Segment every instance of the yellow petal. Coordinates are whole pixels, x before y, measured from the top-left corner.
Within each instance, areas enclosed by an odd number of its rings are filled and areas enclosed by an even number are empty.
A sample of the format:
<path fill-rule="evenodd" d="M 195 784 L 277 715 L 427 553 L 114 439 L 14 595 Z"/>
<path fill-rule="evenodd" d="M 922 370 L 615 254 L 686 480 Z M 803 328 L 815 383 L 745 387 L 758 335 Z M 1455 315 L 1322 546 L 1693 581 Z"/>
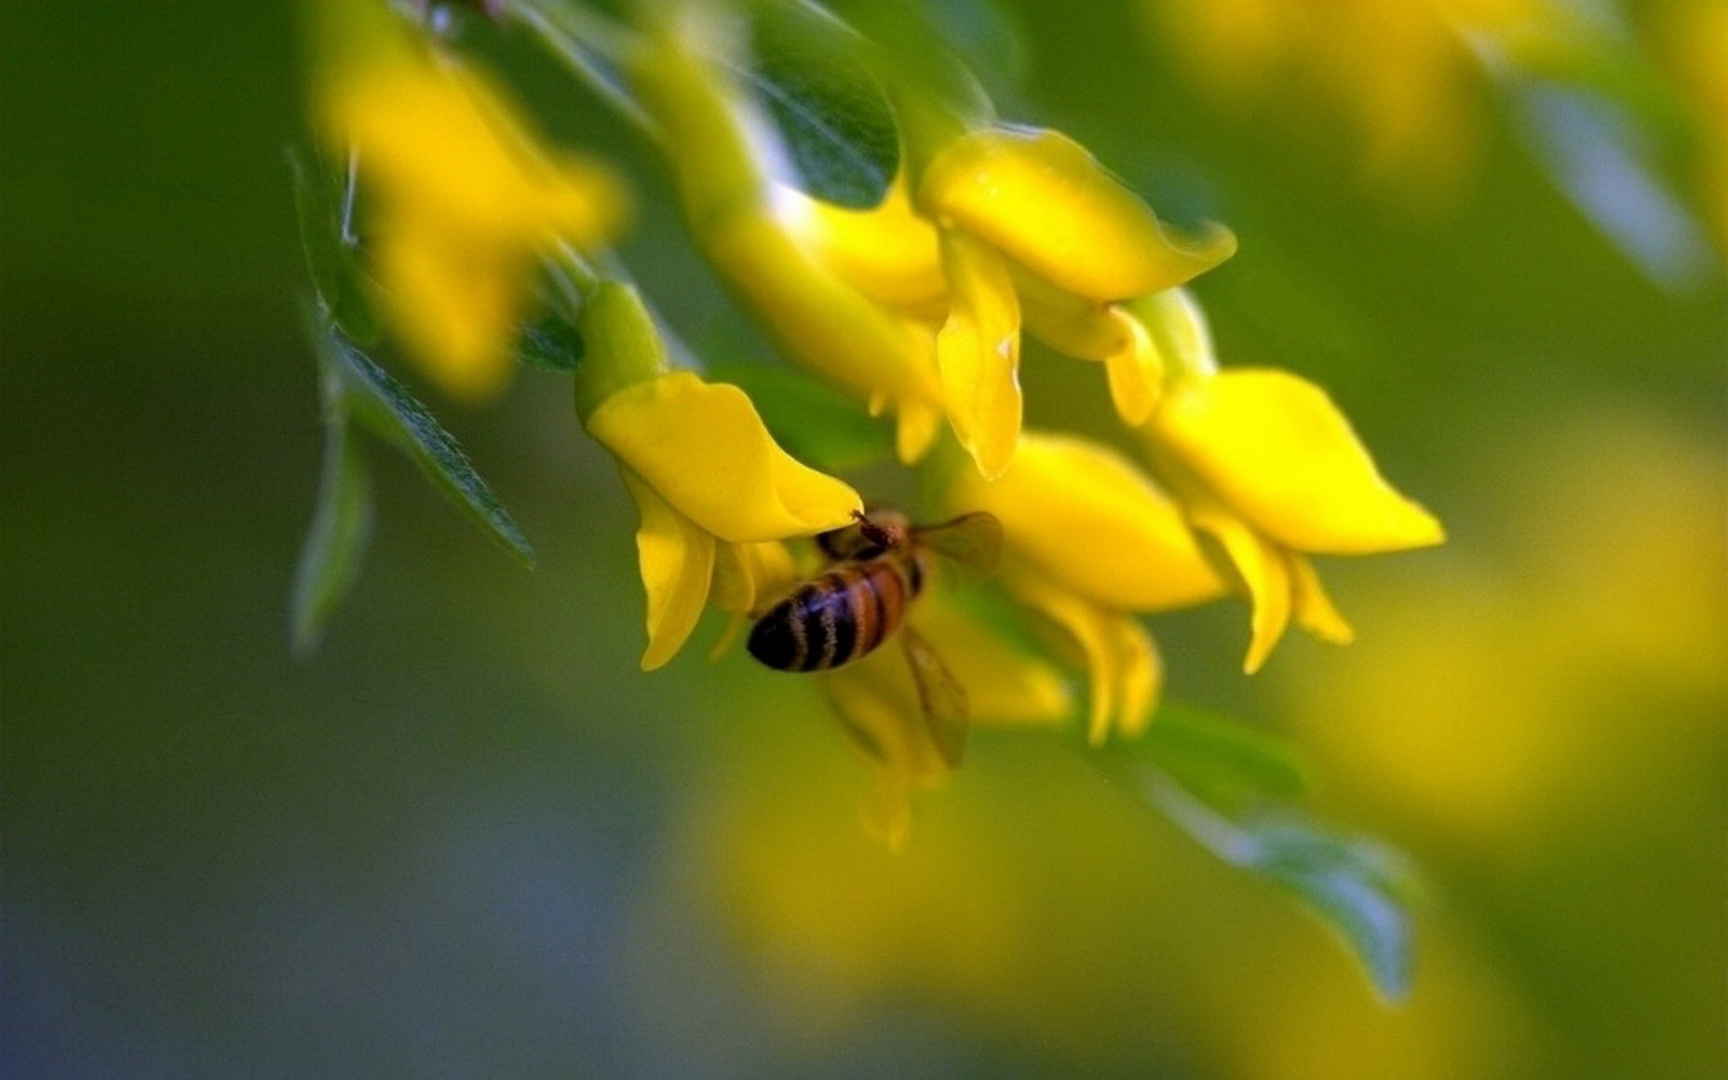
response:
<path fill-rule="evenodd" d="M 939 434 L 943 417 L 942 411 L 935 405 L 920 400 L 909 400 L 901 403 L 897 411 L 896 444 L 896 456 L 901 463 L 909 466 L 917 463 L 927 454 Z"/>
<path fill-rule="evenodd" d="M 708 651 L 708 660 L 718 660 L 726 654 L 750 620 L 765 611 L 797 581 L 797 572 L 791 564 L 791 554 L 779 540 L 749 544 L 720 544 L 714 559 L 714 587 L 708 596 L 708 603 L 732 615 L 726 622 L 726 628 Z"/>
<path fill-rule="evenodd" d="M 515 365 L 510 349 L 531 283 L 529 259 L 507 245 L 498 245 L 482 234 L 447 229 L 425 215 L 395 213 L 380 222 L 374 255 L 380 305 L 410 354 L 446 394 L 478 404 L 496 397 L 507 383 Z"/>
<path fill-rule="evenodd" d="M 741 613 L 733 613 L 727 618 L 721 634 L 710 648 L 707 658 L 711 662 L 719 661 L 729 652 L 742 633 L 745 626 L 750 624 L 751 620 L 748 615 Z"/>
<path fill-rule="evenodd" d="M 1184 382 L 1172 392 L 1151 427 L 1159 445 L 1172 453 L 1252 526 L 1289 548 L 1312 553 L 1361 554 L 1405 549 L 1440 543 L 1444 536 L 1439 522 L 1422 507 L 1398 493 L 1382 477 L 1346 419 L 1321 389 L 1287 372 L 1263 369 L 1238 369 Z"/>
<path fill-rule="evenodd" d="M 1020 270 L 1012 275 L 1020 300 L 1025 330 L 1056 351 L 1080 359 L 1100 361 L 1123 346 L 1126 327 L 1111 316 L 1112 305 L 1058 289 L 1032 274 Z"/>
<path fill-rule="evenodd" d="M 1342 645 L 1352 643 L 1355 635 L 1352 628 L 1338 611 L 1325 591 L 1311 560 L 1299 553 L 1289 552 L 1287 556 L 1291 568 L 1293 615 L 1298 624 L 1326 642 Z"/>
<path fill-rule="evenodd" d="M 791 556 L 784 544 L 777 541 L 720 545 L 715 569 L 712 604 L 720 610 L 739 614 L 759 613 L 795 582 L 796 573 Z"/>
<path fill-rule="evenodd" d="M 952 425 L 958 438 L 986 477 L 997 477 L 1007 466 L 1015 451 L 1021 426 L 1022 400 L 1018 378 L 1020 313 L 1015 287 L 1005 264 L 988 248 L 967 236 L 950 234 L 943 236 L 942 250 L 951 288 L 951 307 L 936 342 L 937 363 Z"/>
<path fill-rule="evenodd" d="M 1163 682 L 1163 668 L 1161 658 L 1150 634 L 1138 620 L 1127 616 L 1118 615 L 1109 620 L 1114 647 L 1120 662 L 1120 702 L 1115 724 L 1116 733 L 1123 738 L 1135 738 L 1143 734 L 1151 720 Z"/>
<path fill-rule="evenodd" d="M 951 223 L 978 236 L 1058 288 L 1099 301 L 1121 300 L 1178 285 L 1228 258 L 1235 250 L 1235 238 L 1228 230 L 1213 224 L 1190 241 L 1173 236 L 1143 202 L 1111 175 L 1079 144 L 1056 132 L 995 128 L 973 131 L 944 148 L 930 164 L 919 190 L 921 203 L 942 224 Z"/>
<path fill-rule="evenodd" d="M 782 217 L 801 230 L 813 255 L 846 282 L 877 303 L 932 318 L 942 317 L 947 293 L 936 227 L 913 210 L 903 170 L 878 206 L 865 210 L 850 209 L 813 199 L 790 187 L 776 187 L 772 198 Z"/>
<path fill-rule="evenodd" d="M 1064 588 L 1099 605 L 1119 610 L 1156 611 L 1195 605 L 1224 595 L 1229 587 L 1203 555 L 1176 504 L 1123 456 L 1105 447 L 1079 438 L 1027 431 L 1012 467 L 995 483 L 984 482 L 966 470 L 959 470 L 949 497 L 953 511 L 988 510 L 1002 520 L 1008 553 Z"/>
<path fill-rule="evenodd" d="M 746 394 L 732 385 L 707 383 L 685 371 L 626 386 L 595 408 L 588 419 L 588 431 L 679 512 L 716 537 L 735 543 L 809 535 L 845 524 L 863 503 L 849 485 L 796 462 L 775 443 Z"/>
<path fill-rule="evenodd" d="M 334 157 L 356 160 L 361 180 L 379 209 L 375 261 L 383 311 L 406 348 L 450 394 L 477 401 L 497 395 L 513 370 L 511 352 L 518 324 L 531 299 L 533 262 L 539 253 L 561 240 L 584 248 L 601 245 L 615 233 L 625 213 L 626 193 L 609 171 L 582 158 L 544 153 L 517 119 L 503 95 L 481 74 L 433 55 L 408 38 L 381 4 L 325 4 L 319 6 L 327 52 L 338 58 L 322 69 L 316 89 L 316 122 Z"/>
<path fill-rule="evenodd" d="M 715 557 L 715 539 L 661 499 L 653 488 L 626 468 L 621 471 L 628 489 L 637 506 L 640 520 L 636 536 L 639 566 L 647 598 L 646 624 L 649 643 L 640 661 L 643 671 L 661 667 L 681 649 L 700 617 L 707 600 Z"/>
<path fill-rule="evenodd" d="M 941 405 L 942 391 L 936 372 L 934 343 L 929 333 L 878 307 L 801 249 L 782 225 L 760 208 L 745 208 L 716 221 L 699 236 L 705 251 L 733 288 L 761 319 L 791 359 L 835 384 L 859 400 L 878 405 L 895 404 L 900 410 Z"/>
<path fill-rule="evenodd" d="M 1123 343 L 1104 358 L 1113 403 L 1121 419 L 1130 426 L 1137 426 L 1145 422 L 1155 408 L 1161 396 L 1164 374 L 1162 359 L 1150 335 L 1137 318 L 1120 308 L 1113 307 L 1108 314 L 1123 330 Z"/>
<path fill-rule="evenodd" d="M 1034 576 L 1020 575 L 1013 578 L 1010 586 L 1021 602 L 1047 616 L 1079 646 L 1087 666 L 1090 688 L 1087 739 L 1093 745 L 1101 745 L 1114 733 L 1128 738 L 1142 734 L 1150 719 L 1162 679 L 1162 667 L 1151 638 L 1137 620 L 1121 613 L 1102 608 Z"/>
<path fill-rule="evenodd" d="M 1088 742 L 1096 747 L 1106 741 L 1118 709 L 1118 695 L 1121 672 L 1120 661 L 1107 619 L 1096 605 L 1036 577 L 1015 577 L 1011 587 L 1018 599 L 1062 628 L 1079 647 L 1086 663 L 1089 685 Z"/>
<path fill-rule="evenodd" d="M 624 215 L 628 197 L 612 173 L 590 159 L 568 154 L 555 158 L 543 152 L 491 81 L 472 69 L 404 52 L 384 63 L 340 72 L 321 89 L 321 122 L 334 153 L 356 152 L 364 180 L 377 186 L 383 202 L 435 216 L 452 226 L 536 244 L 558 237 L 584 248 L 599 246 L 615 232 Z"/>
<path fill-rule="evenodd" d="M 1284 553 L 1227 510 L 1213 504 L 1202 503 L 1191 507 L 1190 512 L 1194 525 L 1217 539 L 1240 576 L 1252 603 L 1251 640 L 1244 664 L 1244 672 L 1252 675 L 1259 670 L 1285 631 L 1291 615 L 1292 601 L 1291 569 Z"/>

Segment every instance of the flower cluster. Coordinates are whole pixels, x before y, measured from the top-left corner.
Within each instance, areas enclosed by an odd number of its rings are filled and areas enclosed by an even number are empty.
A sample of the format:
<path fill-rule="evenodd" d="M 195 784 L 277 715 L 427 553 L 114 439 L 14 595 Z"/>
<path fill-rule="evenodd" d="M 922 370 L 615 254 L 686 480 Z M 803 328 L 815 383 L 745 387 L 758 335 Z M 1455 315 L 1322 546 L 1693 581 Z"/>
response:
<path fill-rule="evenodd" d="M 1142 733 L 1157 707 L 1163 666 L 1141 616 L 1243 594 L 1253 605 L 1247 671 L 1259 669 L 1291 620 L 1331 642 L 1352 634 L 1323 591 L 1309 556 L 1379 553 L 1439 542 L 1439 523 L 1385 482 L 1342 414 L 1319 388 L 1285 371 L 1219 369 L 1199 305 L 1182 286 L 1233 254 L 1236 238 L 1220 225 L 1178 234 L 1080 145 L 1057 132 L 1015 128 L 880 64 L 872 76 L 901 119 L 895 169 L 875 206 L 839 206 L 806 191 L 785 147 L 738 73 L 748 66 L 720 4 L 643 3 L 637 22 L 611 45 L 673 174 L 693 241 L 792 360 L 837 387 L 873 416 L 893 412 L 899 461 L 923 468 L 935 513 L 990 512 L 1004 529 L 1001 593 L 1084 662 L 1090 742 Z M 585 430 L 614 456 L 640 516 L 636 549 L 647 600 L 645 670 L 665 665 L 685 644 L 708 606 L 729 614 L 735 631 L 821 564 L 785 544 L 847 525 L 864 506 L 853 487 L 790 457 L 744 392 L 671 363 L 665 335 L 639 290 L 596 253 L 617 230 L 625 199 L 612 174 L 589 160 L 539 144 L 490 80 L 407 31 L 378 2 L 325 0 L 342 25 L 317 84 L 317 117 L 331 152 L 353 156 L 376 223 L 369 246 L 379 301 L 401 344 L 449 392 L 479 398 L 502 387 L 518 330 L 541 299 L 572 323 L 584 350 L 573 372 L 576 410 Z M 886 648 L 822 676 L 837 713 L 878 764 L 873 823 L 893 842 L 905 836 L 910 792 L 939 782 L 954 763 L 923 723 L 930 704 L 906 658 Z M 1061 723 L 1075 704 L 1058 664 L 951 594 L 937 589 L 911 610 L 910 621 L 944 658 L 977 723 Z M 1102 365 L 1127 452 L 1069 433 L 1025 429 L 1019 371 L 1023 330 L 1059 354 Z M 945 426 L 959 450 L 939 452 Z"/>

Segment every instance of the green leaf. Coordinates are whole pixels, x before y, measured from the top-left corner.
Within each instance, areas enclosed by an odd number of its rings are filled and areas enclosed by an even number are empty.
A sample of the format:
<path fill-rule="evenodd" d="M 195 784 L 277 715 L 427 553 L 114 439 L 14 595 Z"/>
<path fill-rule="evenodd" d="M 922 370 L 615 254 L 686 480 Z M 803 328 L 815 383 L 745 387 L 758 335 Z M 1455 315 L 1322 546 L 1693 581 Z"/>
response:
<path fill-rule="evenodd" d="M 1364 966 L 1378 992 L 1390 1002 L 1405 1000 L 1411 986 L 1413 942 L 1411 917 L 1405 901 L 1413 890 L 1413 875 L 1404 859 L 1386 847 L 1368 840 L 1334 835 L 1293 816 L 1266 817 L 1239 824 L 1219 815 L 1169 781 L 1154 777 L 1144 778 L 1141 790 L 1165 815 L 1221 860 L 1255 873 L 1293 894 L 1313 913 L 1342 936 Z"/>
<path fill-rule="evenodd" d="M 868 209 L 882 202 L 899 168 L 899 135 L 888 99 L 859 54 L 866 44 L 851 29 L 815 5 L 789 0 L 760 4 L 751 23 L 751 66 L 741 74 L 756 93 L 787 148 L 803 191 L 822 201 L 854 209 Z"/>
<path fill-rule="evenodd" d="M 1296 820 L 1259 823 L 1247 834 L 1255 839 L 1241 865 L 1257 871 L 1294 893 L 1351 944 L 1381 994 L 1393 1002 L 1407 998 L 1412 976 L 1412 922 L 1404 901 L 1409 871 L 1394 852 L 1370 840 L 1329 835 Z"/>
<path fill-rule="evenodd" d="M 579 367 L 585 352 L 585 344 L 577 328 L 559 314 L 552 311 L 523 329 L 517 344 L 518 355 L 527 364 L 545 370 L 563 373 L 573 372 Z"/>
<path fill-rule="evenodd" d="M 325 425 L 324 456 L 315 512 L 299 558 L 292 591 L 290 609 L 293 649 L 299 655 L 309 654 L 318 644 L 327 621 L 351 590 L 371 535 L 374 516 L 368 467 L 356 441 L 351 437 L 346 392 L 338 373 L 326 369 L 320 373 Z"/>
<path fill-rule="evenodd" d="M 893 453 L 890 426 L 867 416 L 844 396 L 790 367 L 764 364 L 718 364 L 709 368 L 709 380 L 737 384 L 750 396 L 771 433 L 789 453 L 810 466 L 828 472 L 853 471 L 890 460 Z"/>
<path fill-rule="evenodd" d="M 328 326 L 317 338 L 324 361 L 342 379 L 354 416 L 383 438 L 405 451 L 437 486 L 488 535 L 531 568 L 535 557 L 525 537 L 453 438 L 407 390 L 336 329 Z"/>
<path fill-rule="evenodd" d="M 358 241 L 350 231 L 353 194 L 351 178 L 343 172 L 331 169 L 321 157 L 309 150 L 290 148 L 287 155 L 292 177 L 301 240 L 310 275 L 319 298 L 338 327 L 349 339 L 368 345 L 379 338 L 379 328 L 368 301 L 365 275 L 357 259 Z"/>
<path fill-rule="evenodd" d="M 1117 745 L 1118 752 L 1145 758 L 1176 780 L 1182 787 L 1215 807 L 1235 814 L 1267 802 L 1286 802 L 1299 798 L 1307 788 L 1307 777 L 1289 742 L 1241 723 L 1190 707 L 1169 704 L 1163 706 L 1142 738 Z"/>

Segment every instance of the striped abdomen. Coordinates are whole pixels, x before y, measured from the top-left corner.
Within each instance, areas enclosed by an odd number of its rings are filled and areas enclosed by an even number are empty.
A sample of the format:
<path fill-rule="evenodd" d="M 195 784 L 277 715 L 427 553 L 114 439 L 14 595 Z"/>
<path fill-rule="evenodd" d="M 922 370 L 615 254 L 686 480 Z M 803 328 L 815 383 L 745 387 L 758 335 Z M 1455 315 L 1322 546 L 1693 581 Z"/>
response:
<path fill-rule="evenodd" d="M 804 585 L 762 617 L 753 627 L 748 643 L 749 652 L 768 667 L 788 671 L 815 671 L 837 667 L 870 653 L 900 626 L 908 605 L 922 589 L 923 571 L 916 557 L 890 556 L 863 562 L 843 564 Z"/>

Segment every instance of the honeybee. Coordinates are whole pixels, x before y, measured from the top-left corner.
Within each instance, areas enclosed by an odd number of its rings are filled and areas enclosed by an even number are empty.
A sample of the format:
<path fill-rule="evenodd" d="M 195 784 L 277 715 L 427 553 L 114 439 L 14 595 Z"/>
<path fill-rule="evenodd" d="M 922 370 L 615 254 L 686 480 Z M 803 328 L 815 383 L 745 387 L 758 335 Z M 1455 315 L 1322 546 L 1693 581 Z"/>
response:
<path fill-rule="evenodd" d="M 755 621 L 748 640 L 748 652 L 774 670 L 805 672 L 830 670 L 860 659 L 894 636 L 899 638 L 937 747 L 951 764 L 958 762 L 964 740 L 967 711 L 965 692 L 936 652 L 905 620 L 909 606 L 921 593 L 930 574 L 932 554 L 940 554 L 986 571 L 993 568 L 1000 552 L 1002 531 L 999 521 L 991 514 L 976 511 L 933 526 L 915 527 L 898 511 L 879 510 L 857 514 L 854 523 L 816 536 L 816 544 L 832 565 L 826 572 L 802 584 Z"/>

